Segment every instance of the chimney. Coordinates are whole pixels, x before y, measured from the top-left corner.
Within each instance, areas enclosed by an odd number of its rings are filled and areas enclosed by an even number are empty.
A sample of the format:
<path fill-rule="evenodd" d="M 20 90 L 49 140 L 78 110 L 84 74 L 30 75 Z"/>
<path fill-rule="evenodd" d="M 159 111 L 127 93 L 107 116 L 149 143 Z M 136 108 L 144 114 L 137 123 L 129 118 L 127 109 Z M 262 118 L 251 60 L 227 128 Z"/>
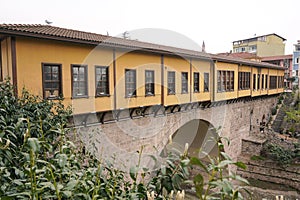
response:
<path fill-rule="evenodd" d="M 202 52 L 206 52 L 205 47 L 205 42 L 203 40 L 202 48 Z"/>

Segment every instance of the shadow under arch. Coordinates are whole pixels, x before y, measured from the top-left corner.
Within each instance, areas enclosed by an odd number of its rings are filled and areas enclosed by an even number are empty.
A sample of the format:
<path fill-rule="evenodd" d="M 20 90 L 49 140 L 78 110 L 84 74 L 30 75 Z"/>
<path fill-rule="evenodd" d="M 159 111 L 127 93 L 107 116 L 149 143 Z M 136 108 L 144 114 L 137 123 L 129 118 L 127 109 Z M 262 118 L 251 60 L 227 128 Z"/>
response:
<path fill-rule="evenodd" d="M 172 134 L 172 142 L 166 145 L 166 146 L 160 155 L 165 156 L 170 152 L 175 153 L 183 153 L 185 149 L 186 143 L 188 143 L 188 151 L 190 156 L 197 157 L 203 159 L 208 155 L 214 157 L 218 155 L 218 148 L 217 143 L 218 139 L 218 134 L 216 128 L 209 122 L 205 120 L 201 119 L 194 119 L 184 124 Z"/>

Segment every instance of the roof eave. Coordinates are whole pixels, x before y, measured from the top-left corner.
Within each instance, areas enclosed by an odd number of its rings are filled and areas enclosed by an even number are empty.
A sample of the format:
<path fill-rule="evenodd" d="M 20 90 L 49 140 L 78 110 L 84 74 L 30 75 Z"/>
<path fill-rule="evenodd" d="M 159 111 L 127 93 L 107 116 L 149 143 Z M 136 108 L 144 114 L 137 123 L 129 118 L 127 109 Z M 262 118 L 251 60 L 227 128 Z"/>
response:
<path fill-rule="evenodd" d="M 72 38 L 57 36 L 48 35 L 44 34 L 34 33 L 17 31 L 4 29 L 0 29 L 0 34 L 3 34 L 11 36 L 28 37 L 42 39 L 57 40 L 55 41 L 69 42 L 82 44 L 91 45 L 95 46 L 100 45 L 103 47 L 115 49 L 116 48 L 133 51 L 140 51 L 153 53 L 171 55 L 175 56 L 174 55 L 191 58 L 203 59 L 207 60 L 211 60 L 210 54 L 201 56 L 202 55 L 196 55 L 181 53 L 176 53 L 168 51 L 161 50 L 149 48 L 143 48 L 135 46 L 105 42 L 98 42 L 90 40 L 83 40 Z"/>

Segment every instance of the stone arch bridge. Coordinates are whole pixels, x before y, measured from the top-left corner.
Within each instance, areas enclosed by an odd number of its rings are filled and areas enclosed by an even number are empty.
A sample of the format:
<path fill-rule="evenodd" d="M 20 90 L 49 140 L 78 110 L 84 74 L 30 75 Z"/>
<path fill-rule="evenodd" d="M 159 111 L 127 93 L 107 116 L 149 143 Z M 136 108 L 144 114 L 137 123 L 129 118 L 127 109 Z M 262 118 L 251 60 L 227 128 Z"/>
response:
<path fill-rule="evenodd" d="M 144 145 L 143 151 L 146 155 L 155 153 L 160 154 L 171 138 L 177 135 L 178 137 L 173 140 L 175 146 L 182 150 L 186 142 L 189 143 L 191 148 L 200 148 L 203 142 L 203 138 L 208 134 L 210 128 L 216 128 L 221 127 L 219 131 L 220 135 L 226 137 L 230 140 L 230 145 L 225 147 L 225 152 L 229 154 L 233 159 L 237 158 L 241 152 L 241 142 L 242 138 L 247 137 L 250 131 L 255 131 L 260 134 L 258 130 L 259 125 L 263 120 L 267 122 L 270 116 L 270 112 L 277 102 L 277 96 L 262 96 L 254 98 L 243 98 L 227 101 L 211 103 L 203 103 L 183 105 L 167 108 L 169 107 L 154 106 L 148 109 L 141 114 L 141 110 L 125 110 L 121 113 L 107 113 L 106 116 L 99 116 L 94 113 L 83 116 L 74 116 L 73 120 L 76 126 L 76 129 L 84 144 L 90 151 L 98 156 L 107 158 L 112 157 L 121 159 L 122 163 L 134 162 L 137 157 L 137 151 Z M 104 121 L 100 124 L 99 119 Z M 108 121 L 109 116 L 112 118 Z"/>

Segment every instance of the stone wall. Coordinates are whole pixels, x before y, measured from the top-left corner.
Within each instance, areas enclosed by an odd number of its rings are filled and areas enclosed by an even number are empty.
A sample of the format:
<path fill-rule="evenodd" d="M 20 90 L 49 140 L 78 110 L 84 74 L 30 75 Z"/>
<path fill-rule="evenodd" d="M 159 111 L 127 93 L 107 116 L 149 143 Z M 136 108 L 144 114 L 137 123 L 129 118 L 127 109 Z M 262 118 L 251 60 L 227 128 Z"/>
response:
<path fill-rule="evenodd" d="M 245 158 L 239 157 L 239 160 L 243 162 L 247 165 L 247 169 L 243 170 L 239 169 L 238 174 L 246 178 L 252 178 L 256 180 L 258 180 L 270 182 L 280 184 L 291 187 L 295 189 L 299 190 L 300 186 L 300 170 L 299 166 L 288 166 L 282 167 L 278 166 L 275 162 L 269 161 L 250 160 L 249 158 Z"/>
<path fill-rule="evenodd" d="M 242 138 L 246 137 L 249 133 L 250 125 L 255 129 L 258 125 L 263 115 L 269 116 L 270 108 L 273 107 L 276 101 L 276 97 L 270 97 L 249 101 L 239 101 L 229 104 L 224 104 L 207 108 L 203 108 L 191 109 L 184 112 L 178 112 L 171 114 L 154 117 L 155 116 L 149 116 L 133 119 L 128 119 L 105 124 L 99 124 L 83 127 L 78 127 L 76 131 L 88 149 L 99 157 L 119 157 L 123 163 L 131 162 L 135 163 L 138 157 L 137 153 L 143 145 L 143 154 L 155 154 L 159 155 L 168 142 L 169 138 L 181 127 L 185 124 L 194 119 L 204 120 L 210 123 L 215 128 L 221 127 L 220 135 L 228 138 L 231 142 L 229 146 L 225 146 L 225 151 L 235 160 L 241 152 Z"/>
<path fill-rule="evenodd" d="M 265 181 L 280 184 L 294 188 L 300 191 L 300 169 L 299 165 L 281 166 L 277 163 L 273 161 L 269 160 L 254 160 L 250 158 L 255 155 L 258 156 L 260 155 L 263 147 L 263 145 L 266 139 L 262 139 L 258 137 L 252 137 L 254 136 L 242 140 L 242 152 L 238 159 L 243 162 L 247 165 L 247 170 L 238 169 L 237 173 L 246 178 L 251 178 L 257 180 Z"/>

